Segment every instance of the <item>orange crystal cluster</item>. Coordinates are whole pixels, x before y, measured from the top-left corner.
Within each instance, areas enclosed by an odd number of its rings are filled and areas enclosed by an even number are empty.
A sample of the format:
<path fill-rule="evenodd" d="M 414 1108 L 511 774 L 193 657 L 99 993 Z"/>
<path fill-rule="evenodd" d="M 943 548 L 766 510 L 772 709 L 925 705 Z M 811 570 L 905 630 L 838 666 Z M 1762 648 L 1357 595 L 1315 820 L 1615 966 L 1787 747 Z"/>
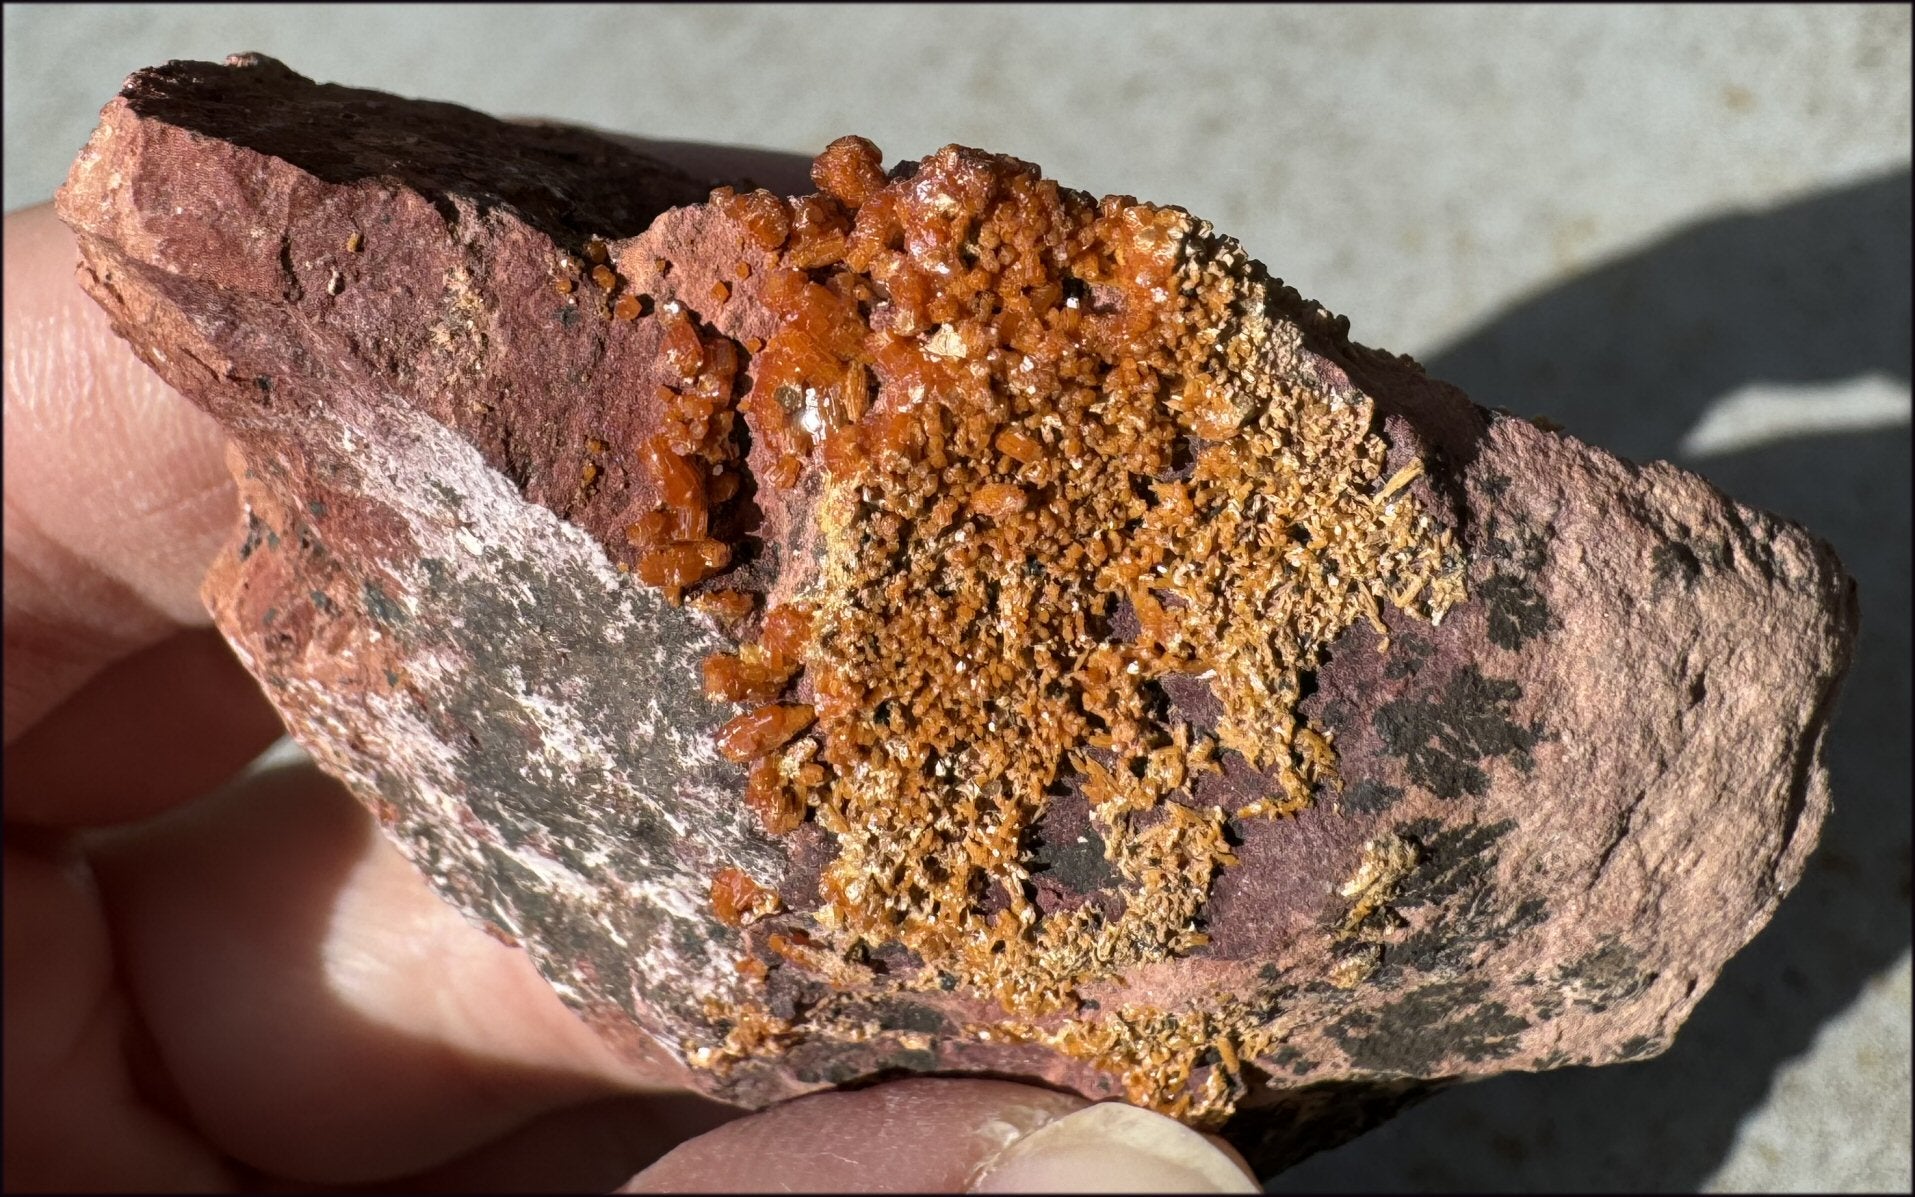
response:
<path fill-rule="evenodd" d="M 678 387 L 660 385 L 656 398 L 664 417 L 663 430 L 640 446 L 640 460 L 659 491 L 659 505 L 627 528 L 627 540 L 640 552 L 633 570 L 642 581 L 662 589 L 675 604 L 685 588 L 723 571 L 731 562 L 731 546 L 711 535 L 714 511 L 740 494 L 744 474 L 736 432 L 735 390 L 742 360 L 736 344 L 719 334 L 701 332 L 690 316 L 673 303 L 665 309 L 662 357 L 679 381 Z"/>
<path fill-rule="evenodd" d="M 661 430 L 637 446 L 637 457 L 659 498 L 655 506 L 626 528 L 627 541 L 638 552 L 632 571 L 646 584 L 659 588 L 673 605 L 681 601 L 684 590 L 725 570 L 732 562 L 732 547 L 711 532 L 719 509 L 739 496 L 743 487 L 743 454 L 737 435 L 736 389 L 743 363 L 738 345 L 719 333 L 702 330 L 682 304 L 672 301 L 663 307 L 660 357 L 678 385 L 660 385 L 653 397 L 661 416 Z M 553 288 L 574 305 L 581 278 L 588 276 L 600 292 L 600 311 L 611 320 L 629 322 L 651 313 L 651 297 L 634 291 L 618 294 L 628 284 L 610 264 L 610 246 L 593 237 L 580 255 L 560 253 Z M 748 599 L 705 596 L 718 604 L 713 614 L 726 623 L 744 618 L 735 605 Z M 580 484 L 588 489 L 600 475 L 597 463 L 585 463 Z M 605 446 L 594 440 L 588 451 L 599 454 Z"/>
<path fill-rule="evenodd" d="M 807 741 L 793 754 L 774 753 L 813 723 L 815 711 L 807 704 L 774 702 L 800 671 L 811 628 L 810 613 L 802 606 L 784 605 L 767 612 L 757 640 L 742 644 L 738 653 L 713 653 L 703 664 L 705 692 L 709 698 L 742 704 L 764 704 L 727 722 L 717 734 L 717 748 L 729 759 L 750 765 L 744 801 L 758 816 L 767 833 L 780 836 L 796 828 L 805 815 L 809 793 L 824 781 L 824 770 L 809 759 L 817 746 Z"/>
<path fill-rule="evenodd" d="M 1082 985 L 1203 944 L 1196 920 L 1216 870 L 1233 865 L 1221 810 L 1192 798 L 1197 779 L 1231 751 L 1273 779 L 1271 801 L 1233 812 L 1241 817 L 1298 810 L 1336 776 L 1328 738 L 1297 720 L 1302 676 L 1342 630 L 1388 601 L 1433 617 L 1460 598 L 1460 561 L 1413 500 L 1374 488 L 1385 457 L 1367 398 L 1312 379 L 1295 326 L 1273 317 L 1273 286 L 1236 246 L 1180 210 L 1067 191 L 1021 161 L 954 147 L 887 176 L 871 143 L 845 137 L 813 164 L 820 193 L 794 200 L 720 193 L 718 206 L 779 259 L 762 292 L 781 325 L 755 358 L 743 411 L 773 464 L 762 481 L 787 489 L 821 468 L 822 572 L 803 596 L 810 632 L 798 650 L 811 705 L 771 703 L 726 724 L 719 745 L 733 759 L 757 758 L 747 791 L 769 830 L 793 828 L 808 809 L 838 841 L 816 920 L 846 951 L 898 941 L 923 959 L 922 983 L 942 973 L 1026 1016 L 1073 1008 Z M 1082 792 L 1123 883 L 1117 915 L 1094 903 L 1042 915 L 1031 884 L 1027 845 L 1036 820 L 1065 785 Z M 766 701 L 787 683 L 793 656 L 759 650 L 708 666 L 708 688 L 727 700 Z M 1215 740 L 1168 716 L 1158 682 L 1172 674 L 1206 679 L 1225 709 Z"/>

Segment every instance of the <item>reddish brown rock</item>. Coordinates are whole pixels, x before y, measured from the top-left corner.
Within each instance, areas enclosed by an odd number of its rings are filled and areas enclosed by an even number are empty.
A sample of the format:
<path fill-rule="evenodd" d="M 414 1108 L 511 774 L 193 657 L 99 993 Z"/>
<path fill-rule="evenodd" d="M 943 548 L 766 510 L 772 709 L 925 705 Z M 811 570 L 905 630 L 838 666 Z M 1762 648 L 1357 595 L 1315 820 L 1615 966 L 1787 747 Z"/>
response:
<path fill-rule="evenodd" d="M 566 1001 L 635 1056 L 689 1055 L 688 1083 L 748 1105 L 900 1071 L 991 1072 L 1106 1096 L 1127 1094 L 1121 1052 L 1062 1051 L 1012 1026 L 995 1002 L 958 988 L 901 986 L 909 954 L 837 957 L 803 935 L 833 843 L 815 821 L 775 839 L 742 800 L 747 770 L 720 755 L 714 737 L 735 712 L 701 692 L 705 658 L 736 647 L 724 602 L 676 606 L 629 574 L 632 528 L 666 499 L 639 449 L 667 430 L 657 388 L 682 384 L 673 305 L 749 352 L 780 328 L 765 292 L 777 255 L 690 177 L 601 136 L 309 82 L 269 59 L 141 71 L 109 107 L 58 201 L 83 250 L 82 280 L 145 361 L 230 431 L 247 511 L 205 590 L 220 625 L 314 757 L 353 788 L 451 903 L 529 952 Z M 1392 469 L 1420 459 L 1427 472 L 1408 489 L 1463 550 L 1467 598 L 1433 625 L 1384 608 L 1389 648 L 1360 620 L 1331 645 L 1301 712 L 1333 737 L 1343 783 L 1291 818 L 1232 820 L 1236 864 L 1217 873 L 1200 916 L 1208 941 L 1084 987 L 1081 1017 L 1107 1029 L 1122 1009 L 1178 1012 L 1174 1031 L 1130 1028 L 1151 1045 L 1175 1041 L 1192 1090 L 1227 1090 L 1245 1148 L 1274 1165 L 1347 1136 L 1428 1081 L 1639 1058 L 1662 1050 L 1719 972 L 1798 879 L 1830 802 L 1819 750 L 1855 630 L 1854 590 L 1826 545 L 1666 464 L 1634 465 L 1522 420 L 1484 411 L 1408 362 L 1349 343 L 1340 322 L 1285 288 L 1269 300 L 1278 327 L 1300 329 L 1310 385 L 1373 403 Z M 818 569 L 814 479 L 781 491 L 761 428 L 754 428 L 745 490 L 712 506 L 712 535 L 731 556 L 704 587 L 794 595 Z M 1056 798 L 1031 836 L 1034 893 L 1047 913 L 1105 892 L 1111 873 L 1080 792 Z M 1238 757 L 1192 789 L 1191 805 L 1236 808 L 1271 789 Z M 1175 717 L 1200 731 L 1216 726 L 1218 701 L 1192 678 L 1163 685 Z M 825 181 L 867 195 L 882 185 L 840 152 Z M 1027 499 L 1012 487 L 990 492 L 991 515 L 1016 515 Z M 721 920 L 710 904 L 718 875 L 738 878 Z"/>

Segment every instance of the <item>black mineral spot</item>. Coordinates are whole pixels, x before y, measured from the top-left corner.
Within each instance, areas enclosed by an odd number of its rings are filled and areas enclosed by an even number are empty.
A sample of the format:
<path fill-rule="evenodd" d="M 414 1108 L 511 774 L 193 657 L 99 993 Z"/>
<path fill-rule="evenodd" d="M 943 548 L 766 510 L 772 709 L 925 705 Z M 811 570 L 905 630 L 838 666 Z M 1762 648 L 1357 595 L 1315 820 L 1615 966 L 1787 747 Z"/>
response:
<path fill-rule="evenodd" d="M 363 583 L 362 594 L 368 614 L 376 621 L 389 627 L 405 623 L 409 618 L 404 608 L 390 598 L 376 581 L 368 580 Z"/>
<path fill-rule="evenodd" d="M 1434 653 L 1434 646 L 1429 640 L 1413 632 L 1406 632 L 1392 638 L 1389 658 L 1385 668 L 1385 677 L 1392 679 L 1414 677 Z"/>
<path fill-rule="evenodd" d="M 923 960 L 918 954 L 905 946 L 894 942 L 882 945 L 874 949 L 866 947 L 864 960 L 878 976 L 915 976 L 922 970 Z M 815 905 L 818 900 L 815 896 L 808 899 L 805 904 Z M 794 905 L 788 898 L 787 905 Z"/>
<path fill-rule="evenodd" d="M 310 514 L 315 518 L 324 518 L 328 512 L 327 504 L 322 500 L 315 499 L 308 502 L 307 507 Z"/>
<path fill-rule="evenodd" d="M 1545 568 L 1548 556 L 1548 537 L 1525 525 L 1506 535 L 1505 521 L 1493 516 L 1486 530 L 1484 558 L 1496 568 L 1494 574 L 1472 586 L 1472 597 L 1482 601 L 1487 613 L 1489 639 L 1499 647 L 1513 650 L 1548 631 L 1554 622 L 1546 602 L 1534 587 L 1534 578 Z"/>
<path fill-rule="evenodd" d="M 1294 1046 L 1286 1045 L 1270 1056 L 1271 1065 L 1278 1068 L 1288 1068 L 1292 1075 L 1303 1076 L 1316 1070 L 1317 1064 L 1307 1059 L 1301 1051 Z"/>
<path fill-rule="evenodd" d="M 1486 553 L 1489 559 L 1526 575 L 1535 573 L 1545 566 L 1548 556 L 1548 540 L 1546 535 L 1525 524 L 1520 524 L 1509 536 L 1504 535 L 1505 527 L 1501 520 L 1493 518 L 1486 532 Z"/>
<path fill-rule="evenodd" d="M 1078 894 L 1090 894 L 1121 884 L 1122 878 L 1105 855 L 1105 844 L 1094 828 L 1086 824 L 1078 834 L 1059 834 L 1047 837 L 1044 820 L 1040 819 L 1031 842 L 1031 872 L 1045 877 Z"/>
<path fill-rule="evenodd" d="M 1546 902 L 1542 897 L 1529 897 L 1516 904 L 1512 909 L 1508 918 L 1495 924 L 1495 936 L 1505 939 L 1514 934 L 1539 925 L 1547 920 L 1550 911 Z"/>
<path fill-rule="evenodd" d="M 1624 1042 L 1618 1049 L 1617 1059 L 1624 1061 L 1637 1060 L 1658 1054 L 1664 1047 L 1662 1041 L 1652 1036 L 1637 1035 Z"/>
<path fill-rule="evenodd" d="M 385 677 L 388 685 L 396 688 L 399 684 L 399 677 L 397 673 L 388 668 L 385 672 Z"/>
<path fill-rule="evenodd" d="M 273 388 L 273 380 L 268 376 L 256 376 L 253 383 L 262 394 L 271 395 Z"/>
<path fill-rule="evenodd" d="M 1688 546 L 1677 542 L 1666 542 L 1657 546 L 1651 554 L 1652 574 L 1657 584 L 1665 584 L 1673 579 L 1679 579 L 1684 590 L 1691 590 L 1702 575 L 1701 561 Z"/>
<path fill-rule="evenodd" d="M 1344 812 L 1358 814 L 1379 814 L 1391 809 L 1404 795 L 1400 788 L 1380 783 L 1370 779 L 1365 779 L 1349 787 L 1341 794 L 1340 803 Z"/>
<path fill-rule="evenodd" d="M 809 1084 L 841 1085 L 858 1078 L 865 1070 L 860 1063 L 848 1059 L 827 1057 L 818 1063 L 795 1066 L 792 1074 L 802 1082 Z"/>
<path fill-rule="evenodd" d="M 1551 628 L 1552 617 L 1546 602 L 1534 588 L 1528 578 L 1520 575 L 1497 574 L 1478 584 L 1475 596 L 1483 602 L 1487 614 L 1489 639 L 1499 647 L 1512 651 L 1547 632 Z"/>
<path fill-rule="evenodd" d="M 699 959 L 705 955 L 719 930 L 715 920 L 709 920 L 701 927 L 688 921 L 678 921 L 671 924 L 669 934 L 673 946 L 687 959 Z M 502 833 L 501 837 L 514 847 L 519 846 Z"/>
<path fill-rule="evenodd" d="M 336 614 L 337 607 L 325 593 L 314 588 L 309 593 L 309 599 L 317 610 L 326 615 Z"/>
<path fill-rule="evenodd" d="M 240 561 L 246 561 L 258 547 L 268 530 L 253 512 L 247 511 L 247 531 L 237 554 Z"/>
<path fill-rule="evenodd" d="M 1297 992 L 1307 998 L 1325 999 L 1334 1001 L 1345 992 L 1325 978 L 1318 977 L 1299 986 Z"/>
<path fill-rule="evenodd" d="M 1496 863 L 1495 846 L 1516 826 L 1512 819 L 1485 825 L 1469 821 L 1449 827 L 1433 819 L 1419 819 L 1398 825 L 1395 833 L 1416 843 L 1420 849 L 1418 865 L 1400 887 L 1394 904 L 1400 908 L 1412 908 L 1424 905 L 1440 905 L 1466 890 L 1483 886 Z"/>
<path fill-rule="evenodd" d="M 1456 672 L 1441 693 L 1429 698 L 1404 697 L 1382 704 L 1372 720 L 1388 752 L 1403 759 L 1411 780 L 1440 798 L 1453 799 L 1468 794 L 1481 797 L 1488 789 L 1488 776 L 1482 765 L 1493 758 L 1508 757 L 1525 774 L 1534 766 L 1529 750 L 1542 738 L 1540 723 L 1522 727 L 1511 718 L 1511 705 L 1522 696 L 1522 688 L 1512 680 L 1486 678 L 1473 665 Z"/>
<path fill-rule="evenodd" d="M 1447 827 L 1432 819 L 1420 819 L 1397 825 L 1395 832 L 1418 845 L 1419 864 L 1403 882 L 1392 904 L 1398 911 L 1437 906 L 1438 914 L 1414 933 L 1387 948 L 1383 964 L 1372 977 L 1372 983 L 1387 990 L 1406 983 L 1413 974 L 1452 978 L 1467 971 L 1480 951 L 1502 943 L 1548 919 L 1549 909 L 1543 898 L 1531 896 L 1511 902 L 1490 880 L 1497 862 L 1496 845 L 1516 824 L 1508 820 L 1486 825 L 1468 823 Z"/>
<path fill-rule="evenodd" d="M 294 528 L 299 550 L 316 559 L 324 559 L 328 554 L 325 544 L 320 540 L 315 530 L 309 524 L 301 523 Z"/>
<path fill-rule="evenodd" d="M 1563 995 L 1576 1006 L 1592 1013 L 1603 1013 L 1613 1006 L 1639 997 L 1653 982 L 1658 974 L 1642 970 L 1642 954 L 1613 935 L 1606 937 L 1595 949 L 1557 970 L 1556 981 Z"/>
<path fill-rule="evenodd" d="M 774 1017 L 787 1021 L 796 1019 L 799 1014 L 797 996 L 789 986 L 772 986 L 768 992 L 766 1008 Z"/>
<path fill-rule="evenodd" d="M 1341 1045 L 1353 1066 L 1364 1071 L 1407 1076 L 1432 1075 L 1448 1061 L 1458 1058 L 1472 1062 L 1507 1058 L 1519 1049 L 1518 1034 L 1532 1024 L 1510 1012 L 1501 1001 L 1484 1001 L 1490 987 L 1485 981 L 1448 981 L 1425 985 L 1374 1011 L 1352 1011 L 1330 1026 L 1329 1035 Z"/>
<path fill-rule="evenodd" d="M 577 323 L 579 316 L 577 308 L 571 305 L 562 305 L 556 309 L 555 316 L 561 326 L 569 329 Z"/>
<path fill-rule="evenodd" d="M 947 1018 L 935 1009 L 917 1003 L 897 1000 L 877 1000 L 863 1005 L 861 1017 L 876 1021 L 883 1030 L 911 1032 L 940 1035 L 949 1033 L 952 1029 Z"/>

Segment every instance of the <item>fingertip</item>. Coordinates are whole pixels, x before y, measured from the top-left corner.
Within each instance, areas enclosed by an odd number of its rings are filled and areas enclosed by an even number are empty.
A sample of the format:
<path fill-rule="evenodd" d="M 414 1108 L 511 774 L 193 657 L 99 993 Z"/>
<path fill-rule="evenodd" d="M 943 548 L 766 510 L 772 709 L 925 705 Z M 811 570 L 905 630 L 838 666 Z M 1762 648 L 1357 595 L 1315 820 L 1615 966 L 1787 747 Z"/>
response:
<path fill-rule="evenodd" d="M 76 285 L 77 247 L 49 204 L 9 214 L 5 220 L 5 611 L 7 630 L 6 736 L 10 740 L 109 662 L 154 642 L 180 627 L 207 624 L 198 584 L 233 526 L 238 503 L 223 457 L 224 439 L 214 422 L 166 386 L 116 335 L 106 314 Z"/>
<path fill-rule="evenodd" d="M 1029 1133 L 1086 1105 L 1082 1097 L 1004 1081 L 946 1078 L 915 1078 L 852 1091 L 827 1092 L 802 1097 L 737 1120 L 677 1147 L 618 1190 L 633 1193 L 700 1192 L 849 1192 L 886 1191 L 963 1192 L 980 1166 Z"/>
<path fill-rule="evenodd" d="M 1087 1107 L 1048 1124 L 1014 1142 L 981 1167 L 968 1191 L 987 1193 L 1090 1193 L 1141 1192 L 1172 1193 L 1257 1193 L 1262 1189 L 1240 1158 L 1204 1135 L 1168 1117 L 1115 1101 Z"/>
<path fill-rule="evenodd" d="M 128 586 L 158 612 L 183 625 L 207 622 L 197 591 L 205 569 L 231 529 L 237 502 L 224 457 L 225 438 L 215 422 L 164 383 L 119 337 L 106 313 L 77 283 L 80 256 L 74 236 L 48 204 L 7 215 L 5 251 L 6 490 L 10 533 L 17 513 L 63 551 Z"/>

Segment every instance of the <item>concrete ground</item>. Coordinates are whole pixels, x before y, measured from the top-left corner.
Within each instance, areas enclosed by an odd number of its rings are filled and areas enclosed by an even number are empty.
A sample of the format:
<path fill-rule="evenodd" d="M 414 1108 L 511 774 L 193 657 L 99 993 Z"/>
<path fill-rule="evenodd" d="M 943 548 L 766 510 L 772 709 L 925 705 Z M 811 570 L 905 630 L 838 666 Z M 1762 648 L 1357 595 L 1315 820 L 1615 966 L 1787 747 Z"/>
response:
<path fill-rule="evenodd" d="M 1357 339 L 1413 354 L 1484 403 L 1552 417 L 1580 437 L 1638 459 L 1665 457 L 1705 473 L 1735 497 L 1797 519 L 1833 542 L 1861 583 L 1864 641 L 1828 746 L 1837 806 L 1807 877 L 1767 930 L 1730 966 L 1666 1056 L 1632 1065 L 1502 1078 L 1446 1093 L 1370 1135 L 1275 1178 L 1271 1189 L 1908 1190 L 1910 1183 L 1910 9 L 1905 6 L 1174 8 L 139 6 L 16 6 L 5 9 L 5 207 L 46 200 L 125 73 L 159 61 L 258 49 L 318 78 L 676 139 L 740 142 L 809 153 L 845 131 L 869 135 L 894 159 L 960 141 L 1033 159 L 1070 186 L 1180 204 L 1214 221 L 1301 290 L 1351 318 Z"/>

